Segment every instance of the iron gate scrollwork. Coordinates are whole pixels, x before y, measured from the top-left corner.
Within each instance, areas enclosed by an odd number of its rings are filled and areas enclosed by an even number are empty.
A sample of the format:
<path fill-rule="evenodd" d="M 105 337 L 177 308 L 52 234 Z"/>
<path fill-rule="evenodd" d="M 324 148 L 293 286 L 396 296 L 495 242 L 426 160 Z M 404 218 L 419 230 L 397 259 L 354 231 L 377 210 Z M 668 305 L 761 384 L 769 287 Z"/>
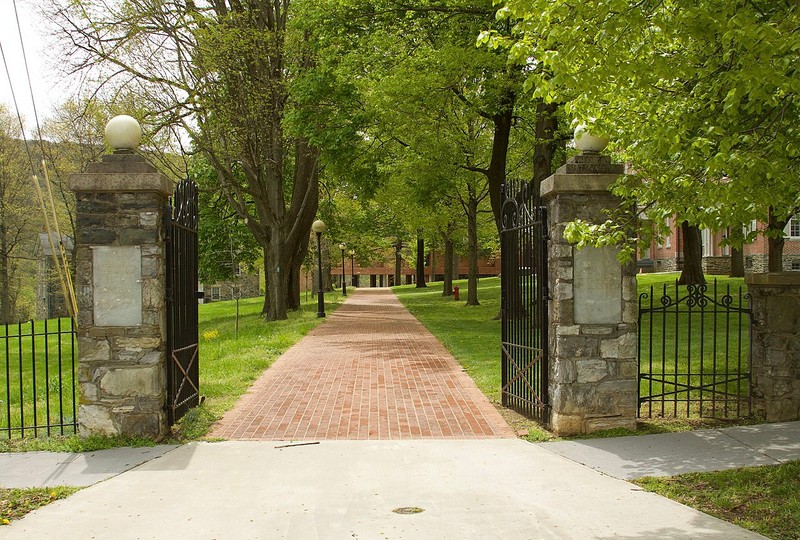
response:
<path fill-rule="evenodd" d="M 189 180 L 184 180 L 177 185 L 166 215 L 167 245 L 166 289 L 167 309 L 167 404 L 169 423 L 173 424 L 189 410 L 200 403 L 199 384 L 198 308 L 197 292 L 198 286 L 198 193 L 196 184 Z"/>
<path fill-rule="evenodd" d="M 502 404 L 524 415 L 545 422 L 549 422 L 548 390 L 548 321 L 547 226 L 546 207 L 541 205 L 528 182 L 514 183 L 508 182 L 502 188 L 501 241 L 502 272 L 501 278 L 502 354 L 501 370 L 502 382 Z"/>
<path fill-rule="evenodd" d="M 741 289 L 733 292 L 729 283 L 723 288 L 715 280 L 710 292 L 708 285 L 690 285 L 680 288 L 676 280 L 673 288 L 664 285 L 658 297 L 653 286 L 639 295 L 639 335 L 638 344 L 639 366 L 639 416 L 644 417 L 693 417 L 736 418 L 751 415 L 750 332 L 752 311 L 749 304 L 750 296 Z"/>

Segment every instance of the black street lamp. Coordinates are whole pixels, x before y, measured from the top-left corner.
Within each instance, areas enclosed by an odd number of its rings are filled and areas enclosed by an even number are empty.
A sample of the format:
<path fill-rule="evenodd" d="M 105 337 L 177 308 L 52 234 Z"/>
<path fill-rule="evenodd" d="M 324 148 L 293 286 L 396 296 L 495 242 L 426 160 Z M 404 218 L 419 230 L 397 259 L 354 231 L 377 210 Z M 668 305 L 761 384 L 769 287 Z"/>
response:
<path fill-rule="evenodd" d="M 347 296 L 346 286 L 345 265 L 345 250 L 347 246 L 345 242 L 339 243 L 339 247 L 341 251 L 342 257 L 342 292 L 343 296 Z"/>
<path fill-rule="evenodd" d="M 321 250 L 321 237 L 327 228 L 324 222 L 320 220 L 313 221 L 312 228 L 313 232 L 316 233 L 317 238 L 318 258 L 318 307 L 317 316 L 318 318 L 325 317 L 324 294 L 322 283 L 322 273 Z"/>
<path fill-rule="evenodd" d="M 353 287 L 357 287 L 357 282 L 356 277 L 354 271 L 354 258 L 355 252 L 352 248 L 348 251 L 351 261 L 351 284 Z"/>

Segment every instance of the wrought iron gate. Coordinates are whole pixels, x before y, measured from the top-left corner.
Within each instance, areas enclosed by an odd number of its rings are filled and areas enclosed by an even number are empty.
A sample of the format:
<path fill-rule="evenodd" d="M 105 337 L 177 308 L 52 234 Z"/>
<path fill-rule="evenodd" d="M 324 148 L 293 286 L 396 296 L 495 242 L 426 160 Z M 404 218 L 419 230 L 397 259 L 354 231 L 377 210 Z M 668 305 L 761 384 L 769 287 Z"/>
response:
<path fill-rule="evenodd" d="M 173 424 L 200 401 L 199 389 L 198 310 L 197 292 L 198 286 L 198 194 L 197 187 L 191 180 L 183 180 L 176 188 L 166 216 L 167 243 L 166 266 L 167 330 L 167 403 L 169 422 Z"/>
<path fill-rule="evenodd" d="M 502 405 L 527 416 L 547 423 L 549 419 L 548 392 L 547 239 L 546 207 L 540 205 L 529 183 L 506 183 L 502 190 L 502 220 L 501 243 L 502 272 L 501 277 L 502 345 Z"/>
<path fill-rule="evenodd" d="M 740 288 L 734 292 L 728 283 L 723 290 L 715 279 L 711 292 L 706 285 L 679 287 L 676 280 L 674 287 L 663 286 L 660 292 L 651 287 L 639 296 L 639 415 L 645 417 L 655 416 L 735 418 L 751 415 L 750 376 L 750 339 L 751 311 L 748 295 Z"/>

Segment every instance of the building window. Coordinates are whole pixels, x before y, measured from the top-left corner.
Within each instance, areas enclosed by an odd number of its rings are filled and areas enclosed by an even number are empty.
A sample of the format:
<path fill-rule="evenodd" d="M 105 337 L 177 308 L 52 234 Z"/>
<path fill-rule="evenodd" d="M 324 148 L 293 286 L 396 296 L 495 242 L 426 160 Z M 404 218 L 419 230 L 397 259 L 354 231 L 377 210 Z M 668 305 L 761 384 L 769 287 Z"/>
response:
<path fill-rule="evenodd" d="M 791 239 L 796 239 L 800 240 L 800 219 L 796 216 L 790 219 L 784 230 L 784 234 Z"/>
<path fill-rule="evenodd" d="M 794 271 L 800 271 L 800 260 L 793 260 L 791 263 L 791 270 Z"/>
<path fill-rule="evenodd" d="M 214 285 L 211 289 L 211 296 L 212 300 L 219 300 L 220 298 L 220 287 Z"/>
<path fill-rule="evenodd" d="M 701 231 L 702 245 L 702 257 L 713 256 L 713 249 L 712 234 L 710 229 L 706 228 Z"/>
<path fill-rule="evenodd" d="M 671 247 L 671 218 L 666 218 L 666 225 L 670 232 L 665 238 L 664 240 L 664 244 L 667 248 Z"/>

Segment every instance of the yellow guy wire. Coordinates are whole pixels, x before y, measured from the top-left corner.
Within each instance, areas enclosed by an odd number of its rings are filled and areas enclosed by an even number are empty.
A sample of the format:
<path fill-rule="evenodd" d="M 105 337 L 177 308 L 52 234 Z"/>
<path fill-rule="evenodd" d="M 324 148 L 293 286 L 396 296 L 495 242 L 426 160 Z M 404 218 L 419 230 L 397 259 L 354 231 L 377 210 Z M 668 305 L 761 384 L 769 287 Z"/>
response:
<path fill-rule="evenodd" d="M 37 175 L 32 175 L 33 183 L 36 190 L 44 220 L 45 228 L 48 239 L 51 249 L 54 265 L 56 269 L 64 298 L 71 316 L 76 322 L 77 314 L 77 307 L 74 292 L 61 236 L 58 228 L 57 219 L 54 220 L 59 242 L 59 250 L 56 249 L 53 239 L 53 234 L 45 200 Z M 55 209 L 45 167 L 44 172 L 48 188 L 52 209 L 54 219 L 55 218 Z"/>
<path fill-rule="evenodd" d="M 43 158 L 41 163 L 49 198 L 53 221 L 59 243 L 59 252 L 62 266 L 67 288 L 69 295 L 68 299 L 72 307 L 71 312 L 74 318 L 77 316 L 78 311 L 74 287 L 69 269 L 69 264 L 66 252 L 64 246 L 63 237 L 61 233 L 56 212 L 56 208 L 48 173 L 46 162 Z"/>

